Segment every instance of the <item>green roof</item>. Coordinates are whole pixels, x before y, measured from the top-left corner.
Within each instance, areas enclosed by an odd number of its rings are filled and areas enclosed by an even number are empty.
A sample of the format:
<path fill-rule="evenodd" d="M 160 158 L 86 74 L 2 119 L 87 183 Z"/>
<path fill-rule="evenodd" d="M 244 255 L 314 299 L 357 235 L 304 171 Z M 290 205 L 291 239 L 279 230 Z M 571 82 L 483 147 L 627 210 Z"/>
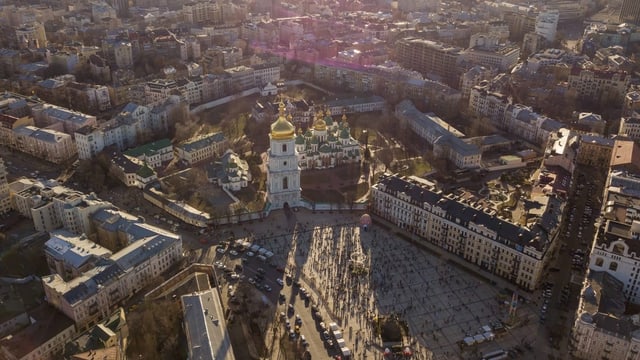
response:
<path fill-rule="evenodd" d="M 156 141 L 139 146 L 135 148 L 130 149 L 124 152 L 125 155 L 137 158 L 143 155 L 147 156 L 152 155 L 159 150 L 167 147 L 171 146 L 171 139 L 162 139 L 157 141 Z"/>
<path fill-rule="evenodd" d="M 155 173 L 152 169 L 145 164 L 145 165 L 140 167 L 140 169 L 135 173 L 139 176 L 143 178 L 148 178 L 154 175 Z"/>

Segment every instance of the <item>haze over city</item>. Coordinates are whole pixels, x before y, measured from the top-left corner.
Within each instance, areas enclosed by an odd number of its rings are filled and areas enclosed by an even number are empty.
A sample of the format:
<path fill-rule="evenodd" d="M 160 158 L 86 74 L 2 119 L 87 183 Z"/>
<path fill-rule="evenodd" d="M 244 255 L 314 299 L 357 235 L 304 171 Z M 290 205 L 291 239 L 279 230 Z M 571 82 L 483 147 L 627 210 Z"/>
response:
<path fill-rule="evenodd" d="M 640 0 L 456 0 L 336 1 L 0 0 L 0 360 L 226 359 L 231 360 L 363 359 L 466 360 L 531 359 L 640 359 L 640 98 Z"/>

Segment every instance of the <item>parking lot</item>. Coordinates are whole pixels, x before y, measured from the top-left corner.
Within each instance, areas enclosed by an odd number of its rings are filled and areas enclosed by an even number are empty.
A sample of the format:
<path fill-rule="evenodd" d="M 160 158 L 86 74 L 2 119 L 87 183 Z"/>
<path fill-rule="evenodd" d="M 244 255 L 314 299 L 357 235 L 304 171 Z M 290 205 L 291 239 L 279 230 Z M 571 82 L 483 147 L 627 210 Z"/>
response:
<path fill-rule="evenodd" d="M 462 339 L 485 332 L 482 328 L 508 319 L 510 297 L 500 293 L 500 289 L 449 262 L 446 258 L 424 251 L 384 229 L 374 225 L 368 232 L 363 232 L 358 225 L 359 216 L 340 214 L 314 214 L 309 211 L 301 210 L 288 217 L 282 212 L 272 212 L 268 222 L 255 222 L 233 230 L 236 237 L 261 246 L 274 254 L 268 261 L 259 261 L 256 255 L 247 258 L 247 252 L 232 257 L 228 248 L 224 254 L 217 254 L 216 259 L 239 259 L 246 257 L 242 282 L 257 282 L 260 297 L 267 298 L 272 305 L 270 318 L 277 324 L 272 331 L 279 335 L 289 334 L 296 315 L 300 315 L 303 325 L 296 337 L 298 343 L 302 334 L 313 357 L 338 354 L 338 349 L 328 347 L 311 307 L 316 304 L 325 324 L 334 322 L 341 328 L 345 343 L 357 359 L 378 357 L 384 350 L 378 338 L 373 335 L 372 319 L 379 316 L 396 314 L 408 324 L 409 332 L 408 341 L 416 359 L 427 359 L 431 351 L 434 359 L 477 359 L 481 354 L 501 349 L 513 351 L 514 358 L 536 358 L 532 348 L 536 346 L 539 321 L 539 310 L 535 304 L 519 304 L 510 329 L 491 340 L 469 346 L 461 346 Z M 280 286 L 276 279 L 286 279 L 286 274 L 291 274 L 291 283 Z M 305 301 L 295 283 L 306 290 L 310 301 Z M 265 274 L 257 277 L 257 267 L 263 267 Z M 266 291 L 264 284 L 274 291 Z M 289 330 L 285 327 L 289 319 Z"/>

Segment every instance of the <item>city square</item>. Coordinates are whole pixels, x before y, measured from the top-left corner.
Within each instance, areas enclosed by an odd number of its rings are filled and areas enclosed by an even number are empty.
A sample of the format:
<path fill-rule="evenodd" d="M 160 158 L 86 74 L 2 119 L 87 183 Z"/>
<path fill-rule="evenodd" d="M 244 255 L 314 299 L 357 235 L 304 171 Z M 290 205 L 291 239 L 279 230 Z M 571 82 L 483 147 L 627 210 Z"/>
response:
<path fill-rule="evenodd" d="M 287 215 L 283 212 L 274 212 L 267 222 L 257 222 L 233 229 L 235 237 L 246 240 L 270 250 L 276 255 L 269 261 L 275 266 L 284 266 L 287 272 L 309 290 L 312 300 L 327 316 L 324 322 L 335 322 L 342 327 L 348 345 L 354 352 L 355 358 L 376 358 L 386 349 L 374 334 L 373 319 L 380 316 L 396 316 L 407 323 L 409 331 L 408 343 L 416 359 L 473 359 L 481 357 L 483 353 L 535 343 L 538 325 L 534 307 L 528 304 L 518 304 L 515 326 L 494 340 L 468 347 L 460 346 L 464 337 L 478 335 L 482 327 L 500 320 L 507 320 L 510 307 L 499 297 L 500 289 L 483 278 L 441 256 L 422 249 L 396 234 L 374 223 L 366 232 L 360 225 L 360 214 L 330 213 L 315 214 L 305 209 Z M 536 358 L 534 352 L 523 352 L 521 358 Z M 354 271 L 354 257 L 363 271 Z M 282 304 L 274 310 L 277 315 L 286 304 Z"/>

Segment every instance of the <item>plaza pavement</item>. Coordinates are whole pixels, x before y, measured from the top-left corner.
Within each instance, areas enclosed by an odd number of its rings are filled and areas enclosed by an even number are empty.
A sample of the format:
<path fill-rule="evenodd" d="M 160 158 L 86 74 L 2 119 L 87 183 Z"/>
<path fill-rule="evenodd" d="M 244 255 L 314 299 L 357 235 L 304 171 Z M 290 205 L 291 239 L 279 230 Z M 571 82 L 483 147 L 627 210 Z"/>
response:
<path fill-rule="evenodd" d="M 324 322 L 336 321 L 342 328 L 348 345 L 354 352 L 354 359 L 378 359 L 383 349 L 372 336 L 371 317 L 379 315 L 399 314 L 408 324 L 415 359 L 479 359 L 481 354 L 500 349 L 506 350 L 526 342 L 536 346 L 536 353 L 525 352 L 517 357 L 521 359 L 545 357 L 538 346 L 546 340 L 538 340 L 539 332 L 535 304 L 519 305 L 518 318 L 529 324 L 516 326 L 495 340 L 462 350 L 457 343 L 467 335 L 476 335 L 482 326 L 496 320 L 506 320 L 509 306 L 499 303 L 496 296 L 503 285 L 509 285 L 500 279 L 491 279 L 498 285 L 490 285 L 485 274 L 481 277 L 453 262 L 450 254 L 435 254 L 424 250 L 374 223 L 368 232 L 361 232 L 358 213 L 315 213 L 302 209 L 287 216 L 283 211 L 274 211 L 264 221 L 238 225 L 232 229 L 236 238 L 245 238 L 274 252 L 273 260 L 278 266 L 285 266 L 295 277 L 299 276 L 330 320 Z M 348 268 L 349 260 L 353 253 L 365 254 L 367 275 L 352 276 Z M 312 354 L 321 358 L 327 354 Z"/>

